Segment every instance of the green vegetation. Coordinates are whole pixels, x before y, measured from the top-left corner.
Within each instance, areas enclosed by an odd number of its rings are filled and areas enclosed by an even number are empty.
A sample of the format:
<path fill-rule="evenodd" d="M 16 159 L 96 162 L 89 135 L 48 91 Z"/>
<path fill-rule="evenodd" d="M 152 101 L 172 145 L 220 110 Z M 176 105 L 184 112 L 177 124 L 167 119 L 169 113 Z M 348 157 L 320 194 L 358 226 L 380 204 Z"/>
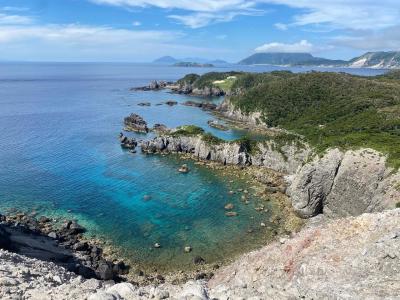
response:
<path fill-rule="evenodd" d="M 177 83 L 181 85 L 188 84 L 192 85 L 194 89 L 195 88 L 202 89 L 206 87 L 219 87 L 223 89 L 225 91 L 224 87 L 213 83 L 216 81 L 220 81 L 225 80 L 229 77 L 234 76 L 238 76 L 243 73 L 239 72 L 227 72 L 223 73 L 217 72 L 210 72 L 200 76 L 196 74 L 190 74 L 177 81 L 179 82 Z M 229 88 L 230 82 L 225 88 Z M 233 84 L 233 79 L 232 82 Z"/>
<path fill-rule="evenodd" d="M 396 208 L 400 208 L 400 202 L 397 202 L 396 204 Z"/>
<path fill-rule="evenodd" d="M 216 137 L 210 133 L 205 132 L 203 128 L 193 125 L 185 125 L 183 126 L 177 127 L 176 131 L 172 132 L 171 136 L 175 137 L 182 136 L 198 136 L 200 135 L 203 140 L 210 144 L 214 144 L 214 145 L 223 143 L 225 141 L 221 139 L 217 137 Z"/>
<path fill-rule="evenodd" d="M 202 140 L 209 144 L 213 145 L 217 145 L 225 142 L 225 141 L 215 136 L 210 133 L 204 133 L 202 136 Z"/>
<path fill-rule="evenodd" d="M 345 74 L 312 72 L 304 74 L 295 74 L 288 72 L 275 72 L 260 74 L 248 74 L 240 76 L 231 88 L 242 91 L 230 99 L 232 103 L 246 113 L 260 111 L 263 115 L 262 119 L 268 126 L 284 128 L 304 136 L 319 152 L 331 147 L 351 148 L 370 147 L 389 155 L 389 161 L 392 166 L 400 167 L 400 82 L 391 79 L 398 73 L 377 77 L 362 77 Z"/>
<path fill-rule="evenodd" d="M 175 131 L 170 135 L 175 136 L 193 136 L 197 135 L 202 134 L 204 133 L 204 129 L 194 125 L 185 125 L 183 126 L 177 127 L 176 131 Z"/>

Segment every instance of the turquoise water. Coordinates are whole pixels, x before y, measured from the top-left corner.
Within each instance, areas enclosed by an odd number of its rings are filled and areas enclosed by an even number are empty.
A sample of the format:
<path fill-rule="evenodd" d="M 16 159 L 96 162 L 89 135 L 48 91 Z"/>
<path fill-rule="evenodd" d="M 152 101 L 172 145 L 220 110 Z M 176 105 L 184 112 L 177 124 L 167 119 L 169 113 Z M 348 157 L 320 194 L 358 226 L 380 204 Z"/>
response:
<path fill-rule="evenodd" d="M 232 130 L 224 132 L 210 127 L 206 123 L 214 116 L 197 108 L 180 105 L 171 107 L 154 105 L 169 100 L 175 100 L 181 103 L 194 98 L 162 92 L 130 92 L 129 87 L 145 85 L 152 79 L 175 80 L 190 72 L 209 71 L 205 69 L 174 68 L 165 66 L 121 64 L 15 64 L 0 64 L 0 210 L 5 211 L 10 208 L 77 218 L 90 229 L 89 233 L 104 237 L 124 249 L 124 254 L 140 264 L 151 264 L 162 267 L 189 265 L 193 255 L 200 255 L 211 262 L 244 250 L 257 243 L 264 234 L 259 227 L 260 222 L 268 219 L 269 215 L 256 213 L 254 207 L 258 200 L 253 198 L 249 206 L 240 201 L 240 194 L 229 196 L 228 190 L 246 187 L 244 182 L 232 182 L 230 176 L 220 176 L 215 172 L 189 162 L 191 172 L 187 174 L 178 174 L 177 169 L 183 162 L 176 157 L 148 156 L 126 152 L 119 147 L 118 134 L 122 129 L 124 117 L 133 112 L 142 115 L 150 125 L 161 123 L 171 127 L 187 124 L 196 124 L 222 138 L 235 140 L 246 132 Z M 240 217 L 225 218 L 224 204 L 233 202 Z M 193 247 L 192 254 L 183 254 L 183 248 L 186 244 Z M 152 107 L 137 106 L 141 102 L 152 102 Z M 152 245 L 157 242 L 162 245 L 162 249 L 152 249 Z M 246 68 L 257 71 L 268 70 L 267 67 Z M 247 234 L 248 229 L 257 228 L 253 235 Z M 144 201 L 144 195 L 151 195 L 150 201 Z M 217 102 L 222 99 L 210 99 Z M 360 70 L 356 72 L 371 72 Z"/>

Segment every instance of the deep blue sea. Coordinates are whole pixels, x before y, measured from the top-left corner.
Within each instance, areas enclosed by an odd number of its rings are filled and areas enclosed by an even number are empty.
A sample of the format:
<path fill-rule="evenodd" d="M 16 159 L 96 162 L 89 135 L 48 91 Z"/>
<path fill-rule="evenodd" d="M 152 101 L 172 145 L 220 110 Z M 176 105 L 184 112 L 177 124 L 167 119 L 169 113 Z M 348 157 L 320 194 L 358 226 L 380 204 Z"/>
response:
<path fill-rule="evenodd" d="M 212 115 L 197 108 L 182 106 L 154 105 L 172 99 L 180 103 L 194 98 L 165 92 L 131 92 L 130 87 L 146 85 L 152 80 L 176 80 L 188 73 L 204 73 L 212 69 L 196 69 L 140 64 L 82 63 L 2 63 L 0 67 L 0 212 L 5 212 L 11 208 L 61 217 L 75 218 L 89 228 L 89 234 L 103 237 L 124 250 L 124 254 L 139 263 L 163 266 L 178 266 L 188 264 L 194 255 L 200 255 L 210 262 L 229 256 L 233 249 L 245 251 L 255 238 L 246 234 L 249 228 L 256 227 L 268 217 L 255 214 L 254 206 L 256 199 L 249 205 L 240 205 L 240 195 L 228 196 L 228 190 L 246 187 L 244 182 L 232 182 L 231 178 L 188 161 L 191 170 L 190 174 L 181 174 L 176 171 L 183 162 L 176 157 L 147 156 L 140 153 L 132 154 L 120 148 L 118 136 L 123 127 L 123 118 L 133 112 L 141 114 L 151 127 L 155 123 L 162 123 L 170 127 L 188 124 L 196 124 L 222 138 L 235 139 L 246 133 L 242 131 L 221 131 L 208 127 L 207 120 L 214 119 Z M 284 69 L 265 66 L 246 67 L 232 66 L 224 68 L 213 68 L 212 71 L 244 70 L 257 72 Z M 228 202 L 233 202 L 240 217 L 234 218 L 225 217 L 224 205 Z M 345 71 L 363 75 L 381 74 L 382 70 L 358 70 Z M 192 254 L 182 254 L 185 245 L 190 245 L 194 248 Z M 151 102 L 151 107 L 137 106 L 141 102 Z M 156 241 L 162 245 L 162 249 L 152 249 Z M 306 71 L 310 68 L 297 68 L 292 71 Z M 151 195 L 150 201 L 144 201 L 144 195 Z M 222 99 L 210 99 L 217 102 Z"/>

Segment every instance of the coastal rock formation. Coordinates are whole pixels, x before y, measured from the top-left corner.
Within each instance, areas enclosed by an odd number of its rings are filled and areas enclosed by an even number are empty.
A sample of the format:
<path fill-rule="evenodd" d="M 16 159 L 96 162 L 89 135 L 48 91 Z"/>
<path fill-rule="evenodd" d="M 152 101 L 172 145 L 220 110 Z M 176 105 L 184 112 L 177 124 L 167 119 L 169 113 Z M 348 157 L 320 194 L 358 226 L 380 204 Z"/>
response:
<path fill-rule="evenodd" d="M 121 147 L 132 150 L 136 150 L 134 149 L 136 148 L 138 143 L 137 143 L 136 139 L 132 138 L 129 138 L 122 133 L 121 132 L 119 137 L 120 139 Z"/>
<path fill-rule="evenodd" d="M 149 85 L 141 87 L 136 87 L 129 89 L 132 91 L 151 91 L 156 90 L 154 91 L 160 90 L 166 88 L 169 84 L 173 84 L 171 82 L 163 81 L 159 81 L 153 80 Z"/>
<path fill-rule="evenodd" d="M 160 136 L 153 139 L 141 143 L 142 152 L 151 153 L 165 152 L 170 153 L 188 153 L 199 159 L 218 162 L 223 164 L 240 165 L 249 165 L 264 166 L 282 173 L 294 173 L 298 168 L 304 164 L 312 153 L 311 149 L 306 145 L 300 148 L 296 145 L 290 143 L 280 146 L 273 141 L 257 144 L 257 148 L 251 153 L 239 142 L 210 142 L 206 140 L 201 136 L 168 136 Z"/>
<path fill-rule="evenodd" d="M 367 212 L 381 211 L 386 208 L 393 207 L 400 198 L 400 190 L 395 187 L 400 181 L 400 172 L 393 174 L 391 169 L 386 167 L 386 157 L 371 149 L 352 150 L 344 152 L 337 149 L 331 149 L 323 156 L 303 166 L 294 176 L 289 191 L 294 209 L 302 217 L 306 218 L 314 216 L 321 212 L 330 217 L 336 217 L 355 216 Z"/>
<path fill-rule="evenodd" d="M 103 299 L 138 300 L 149 299 L 300 299 L 396 299 L 400 293 L 400 269 L 398 261 L 400 256 L 400 209 L 323 222 L 318 217 L 301 231 L 290 238 L 283 238 L 269 245 L 240 257 L 231 264 L 216 270 L 213 278 L 207 282 L 203 280 L 192 281 L 179 285 L 167 284 L 140 286 L 126 282 L 115 284 L 111 281 L 87 280 L 54 264 L 0 250 L 0 298 L 6 300 L 18 297 L 25 299 L 96 300 Z"/>
<path fill-rule="evenodd" d="M 132 113 L 131 115 L 125 118 L 124 117 L 124 122 L 125 126 L 124 130 L 129 131 L 140 132 L 144 133 L 148 133 L 149 132 L 149 128 L 147 126 L 147 122 L 140 116 L 136 114 Z"/>
<path fill-rule="evenodd" d="M 258 126 L 263 124 L 262 120 L 262 116 L 261 113 L 257 112 L 252 113 L 248 114 L 243 113 L 240 109 L 233 106 L 229 100 L 229 98 L 227 98 L 215 109 L 218 111 L 225 117 L 229 119 L 242 122 L 253 125 L 257 125 Z"/>
<path fill-rule="evenodd" d="M 224 164 L 245 165 L 250 163 L 248 153 L 245 152 L 239 144 L 233 143 L 227 143 L 211 145 L 205 141 L 199 136 L 161 136 L 148 141 L 143 141 L 141 144 L 141 148 L 143 152 L 150 153 L 164 152 L 171 153 L 188 153 L 199 159 L 215 161 Z"/>
<path fill-rule="evenodd" d="M 130 268 L 122 262 L 114 263 L 104 259 L 102 249 L 96 245 L 84 240 L 82 234 L 86 230 L 75 221 L 67 221 L 59 227 L 54 222 L 46 217 L 42 217 L 38 219 L 23 213 L 19 213 L 15 215 L 3 217 L 0 226 L 0 248 L 21 254 L 29 257 L 52 262 L 86 278 L 96 278 L 106 280 L 112 279 L 116 280 L 120 280 L 119 276 L 127 273 Z"/>
<path fill-rule="evenodd" d="M 217 107 L 217 105 L 213 103 L 205 102 L 203 102 L 187 101 L 182 104 L 186 106 L 191 106 L 201 108 L 204 110 L 215 110 Z"/>
<path fill-rule="evenodd" d="M 245 255 L 240 258 L 231 265 L 218 270 L 208 284 L 210 298 L 219 299 L 396 299 L 400 293 L 400 267 L 399 263 L 400 253 L 400 208 L 382 213 L 368 214 L 326 222 L 310 224 L 291 239 L 282 239 L 261 249 Z"/>

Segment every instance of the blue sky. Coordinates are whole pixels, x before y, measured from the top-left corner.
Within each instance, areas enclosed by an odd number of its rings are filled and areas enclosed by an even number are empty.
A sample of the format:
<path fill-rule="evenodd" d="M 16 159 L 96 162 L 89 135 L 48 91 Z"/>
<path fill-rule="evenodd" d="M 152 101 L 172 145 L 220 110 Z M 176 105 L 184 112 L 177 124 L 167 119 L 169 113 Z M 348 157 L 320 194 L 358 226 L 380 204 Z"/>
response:
<path fill-rule="evenodd" d="M 389 50 L 400 50 L 400 0 L 317 0 L 198 0 L 156 0 L 152 1 L 142 0 L 0 0 L 0 61 L 116 61 L 139 62 L 151 61 L 159 56 L 170 55 L 180 58 L 189 57 L 219 58 L 234 62 L 256 52 L 309 52 L 315 55 L 330 58 L 347 59 L 368 51 Z"/>

